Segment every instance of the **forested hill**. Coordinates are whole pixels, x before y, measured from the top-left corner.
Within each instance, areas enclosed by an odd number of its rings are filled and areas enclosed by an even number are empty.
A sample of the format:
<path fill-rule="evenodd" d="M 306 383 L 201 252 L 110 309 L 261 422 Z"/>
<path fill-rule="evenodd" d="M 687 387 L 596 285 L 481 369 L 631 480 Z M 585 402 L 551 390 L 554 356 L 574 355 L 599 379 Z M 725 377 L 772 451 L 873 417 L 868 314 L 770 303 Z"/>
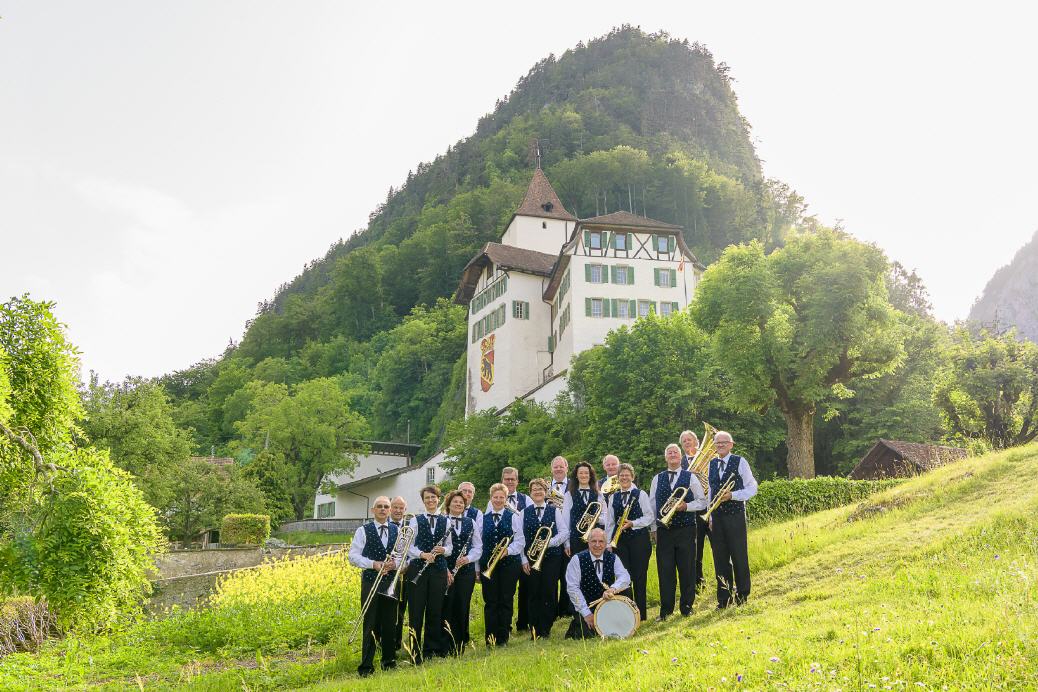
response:
<path fill-rule="evenodd" d="M 193 428 L 199 451 L 216 450 L 246 458 L 257 449 L 273 445 L 270 419 L 288 397 L 322 400 L 330 390 L 339 392 L 359 420 L 348 434 L 421 442 L 429 452 L 439 445 L 446 421 L 463 413 L 465 310 L 449 303 L 463 267 L 485 241 L 498 239 L 530 180 L 538 141 L 545 171 L 567 208 L 581 217 L 623 209 L 683 225 L 688 243 L 704 261 L 712 261 L 727 244 L 760 237 L 772 245 L 803 209 L 801 201 L 784 186 L 763 180 L 746 123 L 739 112 L 726 67 L 699 44 L 625 27 L 536 64 L 492 113 L 480 119 L 472 136 L 447 148 L 434 162 L 420 164 L 371 216 L 367 228 L 338 243 L 261 305 L 240 343 L 217 359 L 162 378 L 175 403 L 178 424 Z"/>
<path fill-rule="evenodd" d="M 993 331 L 1001 332 L 1014 326 L 1022 337 L 1038 343 L 1038 231 L 1031 241 L 1021 248 L 1010 263 L 997 271 L 987 284 L 982 295 L 972 307 L 969 319 Z"/>

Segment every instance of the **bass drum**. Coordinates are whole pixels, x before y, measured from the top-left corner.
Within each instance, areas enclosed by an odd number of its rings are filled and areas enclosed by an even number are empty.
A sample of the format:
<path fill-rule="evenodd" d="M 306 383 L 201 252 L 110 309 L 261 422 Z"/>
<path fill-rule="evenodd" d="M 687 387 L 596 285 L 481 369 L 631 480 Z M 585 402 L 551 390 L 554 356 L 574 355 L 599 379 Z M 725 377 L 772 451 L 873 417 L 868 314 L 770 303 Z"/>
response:
<path fill-rule="evenodd" d="M 596 607 L 594 613 L 594 626 L 599 635 L 604 638 L 625 639 L 633 635 L 640 624 L 640 615 L 636 604 L 629 598 L 622 596 L 615 596 L 611 599 L 600 602 Z"/>

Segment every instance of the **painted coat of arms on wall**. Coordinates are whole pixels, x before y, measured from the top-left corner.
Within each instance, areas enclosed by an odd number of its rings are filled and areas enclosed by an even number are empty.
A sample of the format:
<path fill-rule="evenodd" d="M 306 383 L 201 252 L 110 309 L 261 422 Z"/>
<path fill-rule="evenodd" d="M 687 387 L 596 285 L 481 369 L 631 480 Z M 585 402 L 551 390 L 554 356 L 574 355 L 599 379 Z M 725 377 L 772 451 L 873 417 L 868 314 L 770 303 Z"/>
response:
<path fill-rule="evenodd" d="M 492 334 L 481 341 L 480 381 L 482 391 L 489 391 L 494 381 L 494 353 L 495 335 Z"/>

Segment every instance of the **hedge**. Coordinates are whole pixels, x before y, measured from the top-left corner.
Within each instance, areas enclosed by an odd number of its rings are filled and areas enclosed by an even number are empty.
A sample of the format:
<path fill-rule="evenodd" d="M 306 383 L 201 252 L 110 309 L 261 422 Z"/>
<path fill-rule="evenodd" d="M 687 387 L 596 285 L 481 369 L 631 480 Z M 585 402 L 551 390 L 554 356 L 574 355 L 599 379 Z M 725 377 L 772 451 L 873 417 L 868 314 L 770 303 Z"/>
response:
<path fill-rule="evenodd" d="M 857 502 L 871 494 L 900 483 L 899 479 L 871 480 L 852 480 L 836 477 L 818 477 L 811 479 L 779 479 L 760 482 L 758 492 L 747 504 L 747 520 L 757 524 L 772 523 Z"/>
<path fill-rule="evenodd" d="M 234 545 L 262 545 L 271 535 L 270 515 L 249 514 L 229 514 L 224 517 L 222 521 L 220 540 L 221 544 Z"/>

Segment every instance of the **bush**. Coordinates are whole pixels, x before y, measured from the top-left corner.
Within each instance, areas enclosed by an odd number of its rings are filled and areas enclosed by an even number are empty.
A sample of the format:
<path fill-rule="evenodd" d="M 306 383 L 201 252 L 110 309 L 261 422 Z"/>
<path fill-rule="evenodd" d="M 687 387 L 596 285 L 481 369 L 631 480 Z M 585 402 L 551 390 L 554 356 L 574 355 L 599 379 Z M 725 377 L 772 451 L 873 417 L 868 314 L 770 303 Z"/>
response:
<path fill-rule="evenodd" d="M 869 480 L 852 480 L 835 477 L 818 477 L 811 479 L 781 479 L 761 481 L 758 492 L 747 505 L 747 517 L 749 521 L 760 524 L 780 521 L 807 514 L 850 504 L 864 498 L 873 493 L 897 484 L 901 480 L 894 479 L 873 481 Z"/>
<path fill-rule="evenodd" d="M 56 633 L 56 621 L 43 601 L 38 601 L 30 597 L 18 597 L 0 603 L 0 657 L 20 651 L 35 652 L 45 640 Z"/>
<path fill-rule="evenodd" d="M 236 545 L 261 545 L 271 536 L 270 515 L 248 514 L 229 514 L 224 517 L 222 521 L 220 540 L 221 544 Z"/>

